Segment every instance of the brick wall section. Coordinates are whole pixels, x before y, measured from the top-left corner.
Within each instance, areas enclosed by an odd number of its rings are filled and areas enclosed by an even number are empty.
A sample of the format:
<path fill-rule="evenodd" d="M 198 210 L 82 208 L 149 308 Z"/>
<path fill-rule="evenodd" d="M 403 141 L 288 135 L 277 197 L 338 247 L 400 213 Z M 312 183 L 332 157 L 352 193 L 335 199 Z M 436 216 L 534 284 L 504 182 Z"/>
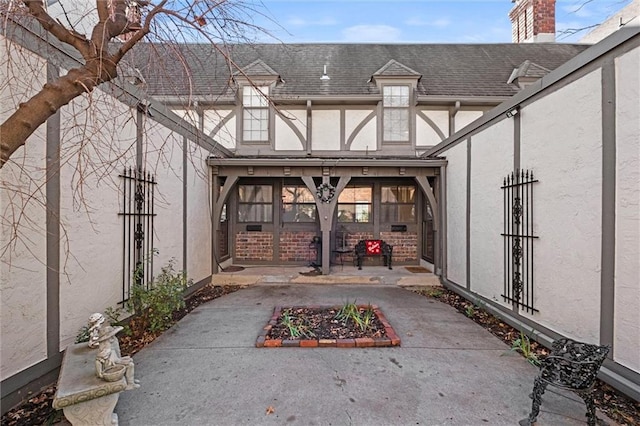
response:
<path fill-rule="evenodd" d="M 400 262 L 413 262 L 417 261 L 417 248 L 418 236 L 416 233 L 404 232 L 401 233 L 397 232 L 381 232 L 381 239 L 393 246 L 393 263 Z"/>
<path fill-rule="evenodd" d="M 531 39 L 539 34 L 555 34 L 555 6 L 556 0 L 519 0 L 509 13 L 509 16 L 512 23 L 512 41 L 515 43 L 523 42 Z"/>
<path fill-rule="evenodd" d="M 288 262 L 293 261 L 298 262 L 303 261 L 307 262 L 314 261 L 317 255 L 316 250 L 310 247 L 311 240 L 316 234 L 313 232 L 304 232 L 282 232 L 280 235 L 280 261 Z"/>
<path fill-rule="evenodd" d="M 238 232 L 235 237 L 235 244 L 236 248 L 235 257 L 236 260 L 258 261 L 272 261 L 274 256 L 273 249 L 273 234 L 268 232 Z"/>
<path fill-rule="evenodd" d="M 533 28 L 534 34 L 547 33 L 555 34 L 555 0 L 536 0 L 534 4 L 534 21 Z"/>

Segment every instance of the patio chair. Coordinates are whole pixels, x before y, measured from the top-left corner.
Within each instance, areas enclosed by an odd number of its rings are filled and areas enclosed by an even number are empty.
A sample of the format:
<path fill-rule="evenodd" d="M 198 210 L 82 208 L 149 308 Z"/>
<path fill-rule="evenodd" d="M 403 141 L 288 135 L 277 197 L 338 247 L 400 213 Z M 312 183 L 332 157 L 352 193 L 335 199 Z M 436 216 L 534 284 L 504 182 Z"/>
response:
<path fill-rule="evenodd" d="M 542 400 L 542 396 L 548 385 L 575 392 L 584 400 L 587 410 L 586 416 L 588 426 L 596 426 L 595 406 L 593 395 L 593 387 L 599 370 L 610 349 L 610 346 L 599 346 L 575 341 L 566 338 L 553 341 L 551 353 L 541 361 L 540 372 L 534 381 L 533 393 L 529 396 L 533 399 L 531 412 L 528 418 L 519 421 L 520 426 L 531 426 L 536 422 Z"/>

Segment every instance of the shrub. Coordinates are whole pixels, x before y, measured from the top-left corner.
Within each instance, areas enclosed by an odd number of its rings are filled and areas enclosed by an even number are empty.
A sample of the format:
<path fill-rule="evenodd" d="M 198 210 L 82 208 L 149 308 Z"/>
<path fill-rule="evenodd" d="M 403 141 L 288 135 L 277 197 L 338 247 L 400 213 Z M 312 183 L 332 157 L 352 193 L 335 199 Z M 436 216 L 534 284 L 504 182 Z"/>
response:
<path fill-rule="evenodd" d="M 182 271 L 175 271 L 174 266 L 175 260 L 170 260 L 166 266 L 162 267 L 161 272 L 147 288 L 141 285 L 136 285 L 132 286 L 130 297 L 127 303 L 128 308 L 133 310 L 135 314 L 139 319 L 143 327 L 147 328 L 152 332 L 162 331 L 170 327 L 173 323 L 173 313 L 176 311 L 185 307 L 183 292 L 191 284 Z"/>

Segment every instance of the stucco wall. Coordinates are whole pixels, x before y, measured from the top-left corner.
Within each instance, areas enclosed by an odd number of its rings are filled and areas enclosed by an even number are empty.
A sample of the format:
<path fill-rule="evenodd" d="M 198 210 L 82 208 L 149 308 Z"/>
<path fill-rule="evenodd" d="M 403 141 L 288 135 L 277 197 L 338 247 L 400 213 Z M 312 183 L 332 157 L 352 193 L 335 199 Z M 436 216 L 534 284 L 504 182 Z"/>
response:
<path fill-rule="evenodd" d="M 236 117 L 233 110 L 216 109 L 214 110 L 205 110 L 203 114 L 203 129 L 204 133 L 209 135 L 220 144 L 226 148 L 233 149 L 236 147 Z M 216 132 L 217 125 L 219 127 Z"/>
<path fill-rule="evenodd" d="M 306 137 L 306 110 L 282 110 L 275 118 L 275 150 L 303 150 Z M 302 138 L 293 130 L 295 129 L 299 132 Z"/>
<path fill-rule="evenodd" d="M 534 317 L 543 325 L 577 339 L 594 343 L 599 341 L 601 268 L 602 182 L 601 73 L 599 69 L 525 107 L 521 112 L 522 126 L 521 162 L 523 169 L 532 169 L 540 182 L 534 189 L 534 234 L 540 237 L 535 244 L 535 303 L 541 311 Z"/>
<path fill-rule="evenodd" d="M 340 150 L 340 110 L 314 110 L 312 113 L 312 150 Z"/>
<path fill-rule="evenodd" d="M 467 143 L 463 141 L 446 152 L 448 163 L 446 171 L 446 206 L 447 228 L 446 232 L 447 244 L 447 278 L 451 281 L 466 287 L 467 276 L 466 271 L 466 217 L 467 207 L 466 203 L 467 185 Z"/>
<path fill-rule="evenodd" d="M 71 343 L 91 313 L 103 311 L 108 306 L 115 307 L 122 299 L 122 263 L 123 251 L 121 206 L 121 179 L 117 176 L 122 173 L 125 166 L 132 164 L 135 158 L 136 126 L 132 117 L 135 113 L 101 91 L 95 91 L 90 97 L 77 98 L 61 110 L 62 157 L 60 203 L 60 218 L 63 235 L 62 242 L 60 288 L 60 347 L 64 348 Z M 76 123 L 89 123 L 82 126 Z"/>
<path fill-rule="evenodd" d="M 145 120 L 145 133 L 143 147 L 143 163 L 148 171 L 155 174 L 157 184 L 155 188 L 154 213 L 156 213 L 154 220 L 154 234 L 153 247 L 159 251 L 154 261 L 154 273 L 159 272 L 161 267 L 166 265 L 171 259 L 175 260 L 174 266 L 177 271 L 185 268 L 182 263 L 183 255 L 183 229 L 180 225 L 183 220 L 183 151 L 183 138 L 172 133 L 154 121 Z"/>
<path fill-rule="evenodd" d="M 471 191 L 470 226 L 470 264 L 471 290 L 502 305 L 507 305 L 502 299 L 504 278 L 504 238 L 500 235 L 504 231 L 503 192 L 500 188 L 503 184 L 504 177 L 513 170 L 514 125 L 512 119 L 505 119 L 471 137 Z"/>
<path fill-rule="evenodd" d="M 40 127 L 28 140 L 25 146 L 16 151 L 9 162 L 0 170 L 0 250 L 1 254 L 0 267 L 0 376 L 2 380 L 46 358 L 47 353 L 46 336 L 46 217 L 45 207 L 44 172 L 46 155 L 45 150 L 45 127 Z M 18 103 L 23 101 L 46 81 L 46 66 L 44 61 L 22 50 L 8 48 L 5 37 L 0 37 L 0 57 L 5 58 L 11 56 L 16 67 L 9 68 L 7 62 L 3 60 L 0 69 L 0 82 L 11 81 L 15 86 L 0 84 L 0 121 L 6 119 Z M 26 72 L 20 72 L 17 63 L 20 58 Z"/>
<path fill-rule="evenodd" d="M 447 137 L 449 132 L 449 110 L 421 110 L 420 114 L 416 114 L 416 146 L 422 147 L 438 145 L 443 139 L 438 132 L 438 131 Z M 428 120 L 424 119 L 421 115 L 427 116 Z"/>
<path fill-rule="evenodd" d="M 192 279 L 195 283 L 211 275 L 211 243 L 212 239 L 211 230 L 211 188 L 209 184 L 209 169 L 206 164 L 207 152 L 191 142 L 188 146 L 186 190 L 187 194 L 187 263 L 186 268 L 188 278 Z"/>
<path fill-rule="evenodd" d="M 638 329 L 640 322 L 640 170 L 640 145 L 638 140 L 640 132 L 640 78 L 640 48 L 636 48 L 616 60 L 617 77 L 616 82 L 616 133 L 617 137 L 616 154 L 617 165 L 616 170 L 616 247 L 615 280 L 614 359 L 629 368 L 640 371 L 640 333 Z"/>
<path fill-rule="evenodd" d="M 455 116 L 455 131 L 458 131 L 466 126 L 475 120 L 482 116 L 483 112 L 481 111 L 460 110 Z"/>

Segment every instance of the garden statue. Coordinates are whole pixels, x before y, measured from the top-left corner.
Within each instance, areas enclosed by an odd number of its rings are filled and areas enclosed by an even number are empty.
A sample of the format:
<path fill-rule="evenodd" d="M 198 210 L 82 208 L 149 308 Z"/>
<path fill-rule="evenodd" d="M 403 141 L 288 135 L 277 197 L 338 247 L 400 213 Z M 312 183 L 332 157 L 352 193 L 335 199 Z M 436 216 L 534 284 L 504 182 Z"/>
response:
<path fill-rule="evenodd" d="M 108 325 L 104 325 L 105 321 L 105 317 L 99 313 L 94 313 L 89 318 L 89 348 L 98 348 L 98 353 L 95 360 L 96 376 L 106 381 L 116 381 L 124 377 L 127 384 L 127 389 L 134 389 L 140 387 L 139 382 L 134 379 L 134 366 L 133 359 L 127 355 L 122 358 L 116 334 L 124 328 L 120 326 L 115 327 Z"/>

